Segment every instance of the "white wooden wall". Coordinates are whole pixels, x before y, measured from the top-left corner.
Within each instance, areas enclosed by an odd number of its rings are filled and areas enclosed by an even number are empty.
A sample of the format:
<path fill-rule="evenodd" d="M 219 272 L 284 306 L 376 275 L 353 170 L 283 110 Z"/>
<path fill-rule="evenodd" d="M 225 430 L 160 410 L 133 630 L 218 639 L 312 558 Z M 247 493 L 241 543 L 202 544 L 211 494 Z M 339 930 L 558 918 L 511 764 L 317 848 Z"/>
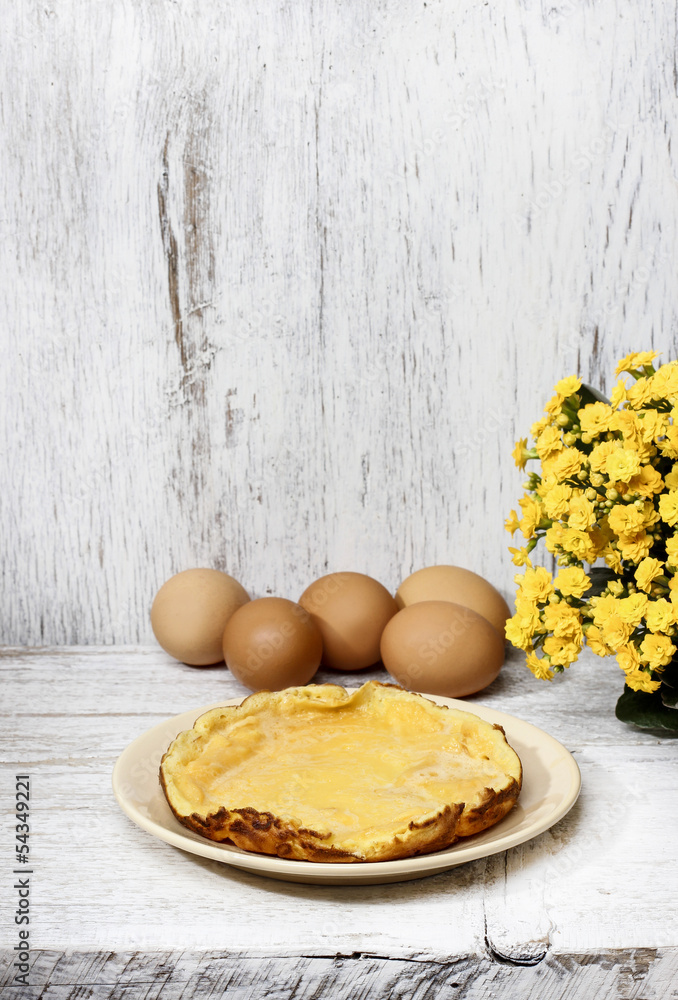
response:
<path fill-rule="evenodd" d="M 518 497 L 522 478 L 509 456 L 515 439 L 527 432 L 559 377 L 576 372 L 609 390 L 615 359 L 632 350 L 658 348 L 666 359 L 678 357 L 676 5 L 668 0 L 492 0 L 408 0 L 338 4 L 332 0 L 269 0 L 203 3 L 198 0 L 3 0 L 0 40 L 0 267 L 2 642 L 22 644 L 135 642 L 151 639 L 147 611 L 156 588 L 173 572 L 195 565 L 212 565 L 236 575 L 253 595 L 297 596 L 313 578 L 335 568 L 369 572 L 393 589 L 413 568 L 449 561 L 485 574 L 510 598 L 514 589 L 503 520 Z"/>

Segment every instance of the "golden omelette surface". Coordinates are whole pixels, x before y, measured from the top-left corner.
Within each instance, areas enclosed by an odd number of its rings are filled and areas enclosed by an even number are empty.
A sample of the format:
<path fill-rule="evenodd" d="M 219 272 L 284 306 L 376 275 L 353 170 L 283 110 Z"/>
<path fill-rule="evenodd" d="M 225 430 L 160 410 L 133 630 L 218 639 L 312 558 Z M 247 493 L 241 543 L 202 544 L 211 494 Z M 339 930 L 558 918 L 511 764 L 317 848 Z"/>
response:
<path fill-rule="evenodd" d="M 228 840 L 245 849 L 297 859 L 344 862 L 385 860 L 438 850 L 501 819 L 512 808 L 520 789 L 522 774 L 519 758 L 507 743 L 502 730 L 467 712 L 448 709 L 395 686 L 369 682 L 351 692 L 334 685 L 312 685 L 275 692 L 258 692 L 238 706 L 214 709 L 199 718 L 193 729 L 180 734 L 163 757 L 160 775 L 168 802 L 180 822 L 212 840 Z"/>

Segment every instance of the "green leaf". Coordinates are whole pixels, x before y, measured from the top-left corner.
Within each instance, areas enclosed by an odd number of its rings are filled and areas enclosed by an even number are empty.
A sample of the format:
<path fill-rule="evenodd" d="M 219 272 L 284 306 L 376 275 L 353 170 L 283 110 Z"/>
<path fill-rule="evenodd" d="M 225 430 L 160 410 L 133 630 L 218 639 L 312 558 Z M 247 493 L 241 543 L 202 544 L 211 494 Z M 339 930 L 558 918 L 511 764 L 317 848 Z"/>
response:
<path fill-rule="evenodd" d="M 678 733 L 678 711 L 665 705 L 659 692 L 647 693 L 632 690 L 627 685 L 616 703 L 615 715 L 620 721 L 632 724 L 644 729 L 663 729 Z"/>
<path fill-rule="evenodd" d="M 607 566 L 603 567 L 594 567 L 589 570 L 587 574 L 591 580 L 591 585 L 584 595 L 585 600 L 600 595 L 607 586 L 609 582 L 618 578 L 618 574 L 614 570 Z"/>
<path fill-rule="evenodd" d="M 678 708 L 678 689 L 668 685 L 663 681 L 662 686 L 659 690 L 663 704 L 668 707 L 674 709 Z"/>
<path fill-rule="evenodd" d="M 605 397 L 600 391 L 593 387 L 583 383 L 577 393 L 581 399 L 580 407 L 599 401 L 610 405 L 610 400 Z"/>

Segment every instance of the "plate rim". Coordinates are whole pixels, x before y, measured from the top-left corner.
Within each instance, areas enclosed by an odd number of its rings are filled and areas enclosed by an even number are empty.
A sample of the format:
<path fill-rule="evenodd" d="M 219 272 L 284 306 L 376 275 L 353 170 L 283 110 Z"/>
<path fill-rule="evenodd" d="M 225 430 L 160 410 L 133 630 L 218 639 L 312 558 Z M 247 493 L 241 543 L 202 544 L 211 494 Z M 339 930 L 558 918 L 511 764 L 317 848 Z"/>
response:
<path fill-rule="evenodd" d="M 581 788 L 581 772 L 572 754 L 561 742 L 539 727 L 519 717 L 483 704 L 475 704 L 471 707 L 462 700 L 412 691 L 438 704 L 473 714 L 506 728 L 504 719 L 510 729 L 513 723 L 517 723 L 535 736 L 539 742 L 562 754 L 557 763 L 568 773 L 570 780 L 554 810 L 526 829 L 519 828 L 495 841 L 455 844 L 441 851 L 400 859 L 347 865 L 289 859 L 246 851 L 237 847 L 191 836 L 189 831 L 175 831 L 144 815 L 124 793 L 122 775 L 129 762 L 134 760 L 138 744 L 143 744 L 156 734 L 156 743 L 162 738 L 163 754 L 169 745 L 166 733 L 168 728 L 177 726 L 177 733 L 191 727 L 201 715 L 215 708 L 239 706 L 248 696 L 223 699 L 205 706 L 197 707 L 167 718 L 142 732 L 124 748 L 117 758 L 111 775 L 114 794 L 120 808 L 134 824 L 163 842 L 186 852 L 264 876 L 294 880 L 295 875 L 302 881 L 324 880 L 338 883 L 375 882 L 402 874 L 404 879 L 436 873 L 509 850 L 542 834 L 566 815 L 577 801 Z M 357 689 L 346 685 L 336 685 L 351 691 Z M 500 830 L 503 820 L 493 829 Z"/>

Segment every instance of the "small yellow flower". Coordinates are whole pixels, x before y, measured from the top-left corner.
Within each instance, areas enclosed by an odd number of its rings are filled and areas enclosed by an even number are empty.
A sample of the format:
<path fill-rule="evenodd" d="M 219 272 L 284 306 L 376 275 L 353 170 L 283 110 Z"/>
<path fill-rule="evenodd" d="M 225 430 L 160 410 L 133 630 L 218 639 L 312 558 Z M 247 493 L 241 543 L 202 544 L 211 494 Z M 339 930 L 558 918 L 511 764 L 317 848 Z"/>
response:
<path fill-rule="evenodd" d="M 623 410 L 614 411 L 610 425 L 610 430 L 620 432 L 626 441 L 634 442 L 636 438 L 642 440 L 641 429 L 638 419 L 638 415 L 635 411 L 628 409 L 621 409 Z"/>
<path fill-rule="evenodd" d="M 508 518 L 505 522 L 505 530 L 509 532 L 513 536 L 518 529 L 520 522 L 517 515 L 516 511 L 512 510 Z"/>
<path fill-rule="evenodd" d="M 672 403 L 678 395 L 678 365 L 675 361 L 660 366 L 653 377 L 655 383 L 660 397 L 667 397 Z"/>
<path fill-rule="evenodd" d="M 661 598 L 657 600 L 650 602 L 646 614 L 646 622 L 648 629 L 652 632 L 665 632 L 675 624 L 677 620 L 677 608 L 665 598 Z"/>
<path fill-rule="evenodd" d="M 622 403 L 626 401 L 626 387 L 623 381 L 618 381 L 610 394 L 610 400 L 611 404 L 615 409 L 621 405 Z"/>
<path fill-rule="evenodd" d="M 635 409 L 640 409 L 647 406 L 657 395 L 658 390 L 656 385 L 651 378 L 641 378 L 627 389 L 627 403 Z"/>
<path fill-rule="evenodd" d="M 646 530 L 642 529 L 632 533 L 620 533 L 617 542 L 619 551 L 623 559 L 637 564 L 648 555 L 653 543 L 653 538 L 647 534 Z"/>
<path fill-rule="evenodd" d="M 595 550 L 595 557 L 598 558 L 609 543 L 614 537 L 613 533 L 605 521 L 588 529 L 587 533 Z"/>
<path fill-rule="evenodd" d="M 530 429 L 532 437 L 536 439 L 541 432 L 547 427 L 550 426 L 550 417 L 544 417 L 533 423 Z"/>
<path fill-rule="evenodd" d="M 648 598 L 646 594 L 642 593 L 635 593 L 623 598 L 618 601 L 616 610 L 620 617 L 633 629 L 640 625 L 642 621 L 648 606 Z"/>
<path fill-rule="evenodd" d="M 538 657 L 536 653 L 530 652 L 527 657 L 526 664 L 536 678 L 540 680 L 552 680 L 554 676 L 553 672 L 547 659 Z"/>
<path fill-rule="evenodd" d="M 615 412 L 611 430 L 621 432 L 623 439 L 623 448 L 637 452 L 638 458 L 641 463 L 649 461 L 656 453 L 651 433 L 649 437 L 643 435 L 643 426 L 637 414 L 631 410 L 626 409 Z M 640 411 L 644 413 L 649 411 Z"/>
<path fill-rule="evenodd" d="M 608 523 L 610 528 L 618 535 L 626 533 L 627 534 L 639 531 L 644 527 L 644 523 L 643 512 L 637 509 L 634 504 L 618 504 L 613 507 L 608 516 Z"/>
<path fill-rule="evenodd" d="M 616 651 L 627 642 L 630 637 L 633 628 L 616 613 L 604 620 L 600 626 L 601 634 L 604 642 L 614 650 Z"/>
<path fill-rule="evenodd" d="M 632 477 L 629 482 L 629 489 L 640 494 L 642 496 L 648 497 L 656 493 L 660 493 L 664 487 L 665 483 L 658 471 L 652 465 L 643 465 L 639 474 Z M 677 476 L 675 485 L 678 485 L 678 478 Z M 666 485 L 670 485 L 667 478 Z"/>
<path fill-rule="evenodd" d="M 536 438 L 535 446 L 538 455 L 541 460 L 555 452 L 562 450 L 563 446 L 560 429 L 548 425 Z"/>
<path fill-rule="evenodd" d="M 513 564 L 519 567 L 526 566 L 532 567 L 531 559 L 530 561 L 526 547 L 518 548 L 508 546 L 508 550 L 512 555 L 512 560 Z"/>
<path fill-rule="evenodd" d="M 531 497 L 525 496 L 518 501 L 521 508 L 523 516 L 519 524 L 520 531 L 526 539 L 530 539 L 542 518 L 542 508 L 541 504 Z"/>
<path fill-rule="evenodd" d="M 645 636 L 640 645 L 640 654 L 641 662 L 650 666 L 651 669 L 658 669 L 668 664 L 671 660 L 676 648 L 667 636 L 653 633 Z"/>
<path fill-rule="evenodd" d="M 647 351 L 643 352 L 632 352 L 619 361 L 614 372 L 617 376 L 623 372 L 627 372 L 631 373 L 646 366 L 651 365 L 653 360 L 657 357 L 659 352 L 653 351 Z"/>
<path fill-rule="evenodd" d="M 519 584 L 520 588 L 520 595 L 526 599 L 545 603 L 550 595 L 554 592 L 551 573 L 542 567 L 528 568 L 522 577 L 519 575 L 515 577 L 515 582 Z"/>
<path fill-rule="evenodd" d="M 544 497 L 544 508 L 549 518 L 556 519 L 561 517 L 568 511 L 569 501 L 573 492 L 572 488 L 564 484 L 553 486 Z"/>
<path fill-rule="evenodd" d="M 659 512 L 665 523 L 672 527 L 678 524 L 678 489 L 673 489 L 659 496 Z"/>
<path fill-rule="evenodd" d="M 627 482 L 631 478 L 639 473 L 641 468 L 641 463 L 637 451 L 623 448 L 618 448 L 607 457 L 605 464 L 605 471 L 611 480 Z"/>
<path fill-rule="evenodd" d="M 543 621 L 546 631 L 551 632 L 556 636 L 574 641 L 580 646 L 583 640 L 583 632 L 579 610 L 563 602 L 547 605 L 543 612 Z"/>
<path fill-rule="evenodd" d="M 551 469 L 557 481 L 562 481 L 566 479 L 575 477 L 580 471 L 584 462 L 585 457 L 579 449 L 573 447 L 569 447 L 558 453 L 553 462 Z"/>
<path fill-rule="evenodd" d="M 562 544 L 562 540 L 566 529 L 561 522 L 556 521 L 545 531 L 545 544 L 548 551 L 554 554 Z"/>
<path fill-rule="evenodd" d="M 523 627 L 527 628 L 534 634 L 545 631 L 541 624 L 540 609 L 537 603 L 521 596 L 516 599 L 516 611 L 514 616 L 518 619 Z"/>
<path fill-rule="evenodd" d="M 515 616 L 507 620 L 505 627 L 505 635 L 509 642 L 517 648 L 526 650 L 531 648 L 532 642 L 532 632 L 522 626 L 516 621 Z"/>
<path fill-rule="evenodd" d="M 565 596 L 572 596 L 580 599 L 591 586 L 591 580 L 580 567 L 573 566 L 569 567 L 561 568 L 554 582 L 555 589 Z"/>
<path fill-rule="evenodd" d="M 578 658 L 581 647 L 581 645 L 569 639 L 551 636 L 545 640 L 543 647 L 544 653 L 550 657 L 551 664 L 567 667 Z"/>
<path fill-rule="evenodd" d="M 678 566 L 678 533 L 677 533 L 667 539 L 666 543 L 667 557 L 667 561 L 674 566 Z"/>
<path fill-rule="evenodd" d="M 577 392 L 582 383 L 580 378 L 576 376 L 569 376 L 560 380 L 555 387 L 555 391 L 563 397 L 567 398 Z"/>
<path fill-rule="evenodd" d="M 524 470 L 529 457 L 529 453 L 527 447 L 527 438 L 523 438 L 516 443 L 512 454 L 515 464 L 519 469 Z"/>
<path fill-rule="evenodd" d="M 667 457 L 674 459 L 678 457 L 678 427 L 675 423 L 667 428 L 665 436 L 658 441 L 658 446 L 661 453 Z"/>
<path fill-rule="evenodd" d="M 674 489 L 678 488 L 678 463 L 673 465 L 671 472 L 667 474 L 664 481 L 666 486 L 670 489 Z"/>
<path fill-rule="evenodd" d="M 558 416 L 562 410 L 562 405 L 564 401 L 564 398 L 561 394 L 557 394 L 548 401 L 544 408 L 545 411 L 552 419 Z"/>
<path fill-rule="evenodd" d="M 598 401 L 594 403 L 586 405 L 579 410 L 579 419 L 582 432 L 595 436 L 606 432 L 611 429 L 612 424 L 615 412 L 611 406 L 601 401 Z"/>
<path fill-rule="evenodd" d="M 661 681 L 657 680 L 652 680 L 650 673 L 639 668 L 639 669 L 627 672 L 625 680 L 626 684 L 633 690 L 648 693 L 654 693 L 661 685 Z"/>
<path fill-rule="evenodd" d="M 591 602 L 593 606 L 593 618 L 594 622 L 598 627 L 602 626 L 607 619 L 612 616 L 618 614 L 618 599 L 612 596 L 602 596 L 594 599 L 595 603 Z"/>
<path fill-rule="evenodd" d="M 645 557 L 638 566 L 634 574 L 636 582 L 639 588 L 647 593 L 650 592 L 653 581 L 664 574 L 664 564 L 655 558 L 649 557 Z"/>
<path fill-rule="evenodd" d="M 568 525 L 579 530 L 585 530 L 593 525 L 596 520 L 596 515 L 593 503 L 580 494 L 572 499 L 569 506 L 569 512 Z"/>
<path fill-rule="evenodd" d="M 553 486 L 557 485 L 559 480 L 555 473 L 555 462 L 558 452 L 553 455 L 541 461 L 542 473 L 541 482 L 537 484 L 536 491 L 542 499 Z"/>
<path fill-rule="evenodd" d="M 516 601 L 516 612 L 507 622 L 505 628 L 505 636 L 515 647 L 527 650 L 532 648 L 532 639 L 535 634 L 544 631 L 541 626 L 539 610 L 534 603 L 519 597 Z"/>
<path fill-rule="evenodd" d="M 607 565 L 617 573 L 621 573 L 623 569 L 623 563 L 621 555 L 617 549 L 614 549 L 610 546 L 606 546 L 602 553 L 603 556 Z"/>
<path fill-rule="evenodd" d="M 595 625 L 590 625 L 585 631 L 586 640 L 587 644 L 594 654 L 603 657 L 612 653 L 613 651 L 604 641 L 599 627 Z"/>
<path fill-rule="evenodd" d="M 562 541 L 561 546 L 564 552 L 568 553 L 573 556 L 579 562 L 584 562 L 594 563 L 598 555 L 598 550 L 591 533 L 568 527 L 562 532 Z"/>
<path fill-rule="evenodd" d="M 643 504 L 641 512 L 643 520 L 643 526 L 647 529 L 652 528 L 655 524 L 661 520 L 660 515 L 654 506 L 654 502 L 646 500 Z"/>
<path fill-rule="evenodd" d="M 642 410 L 635 413 L 637 430 L 644 441 L 651 442 L 664 435 L 669 424 L 668 414 L 655 410 Z"/>
<path fill-rule="evenodd" d="M 609 456 L 619 449 L 619 444 L 615 441 L 603 441 L 593 447 L 589 455 L 590 468 L 594 472 L 602 472 Z"/>
<path fill-rule="evenodd" d="M 631 642 L 618 651 L 616 655 L 617 662 L 622 670 L 626 673 L 636 671 L 640 666 L 640 657 L 637 646 Z"/>

